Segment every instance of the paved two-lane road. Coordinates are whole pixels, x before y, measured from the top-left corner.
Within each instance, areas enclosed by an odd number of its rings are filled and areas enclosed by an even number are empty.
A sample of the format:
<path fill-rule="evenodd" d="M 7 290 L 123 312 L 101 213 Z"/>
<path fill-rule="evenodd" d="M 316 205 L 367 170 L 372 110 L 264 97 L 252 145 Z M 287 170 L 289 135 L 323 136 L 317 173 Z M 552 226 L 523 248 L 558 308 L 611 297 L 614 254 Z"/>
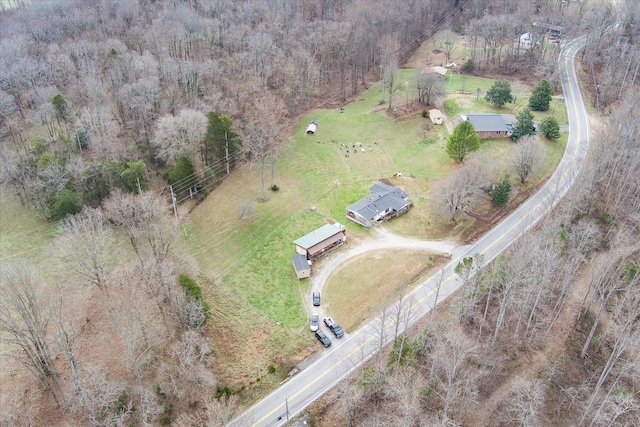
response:
<path fill-rule="evenodd" d="M 589 139 L 589 125 L 573 64 L 576 53 L 583 46 L 585 38 L 581 37 L 567 44 L 561 56 L 559 64 L 569 123 L 569 138 L 565 153 L 557 170 L 540 191 L 476 243 L 457 256 L 439 272 L 416 288 L 404 301 L 403 311 L 410 308 L 413 322 L 426 315 L 434 305 L 453 293 L 459 287 L 453 269 L 465 257 L 474 257 L 481 253 L 486 264 L 492 260 L 547 213 L 569 189 L 578 173 L 585 158 Z M 230 426 L 236 427 L 253 426 L 281 426 L 287 421 L 287 416 L 293 417 L 321 396 L 364 362 L 376 354 L 381 345 L 389 342 L 394 337 L 395 325 L 388 319 L 383 322 L 380 316 L 355 332 L 339 340 L 333 339 L 333 346 L 326 350 L 323 356 L 232 422 Z M 404 330 L 405 325 L 400 325 L 399 332 Z"/>

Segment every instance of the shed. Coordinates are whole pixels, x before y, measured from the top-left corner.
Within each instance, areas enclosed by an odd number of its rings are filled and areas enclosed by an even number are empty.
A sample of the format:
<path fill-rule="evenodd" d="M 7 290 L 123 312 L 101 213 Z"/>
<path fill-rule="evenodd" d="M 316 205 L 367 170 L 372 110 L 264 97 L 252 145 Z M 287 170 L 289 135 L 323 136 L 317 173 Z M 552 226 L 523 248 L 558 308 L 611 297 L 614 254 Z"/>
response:
<path fill-rule="evenodd" d="M 435 124 L 439 125 L 443 124 L 445 117 L 443 113 L 438 109 L 432 109 L 430 110 L 429 111 L 429 117 L 431 120 L 433 124 Z"/>
<path fill-rule="evenodd" d="M 299 254 L 295 254 L 292 259 L 296 275 L 298 279 L 309 278 L 311 272 L 310 261 L 308 261 L 305 255 Z"/>
<path fill-rule="evenodd" d="M 318 123 L 317 119 L 313 119 L 309 124 L 306 131 L 307 135 L 314 135 L 316 132 L 317 127 Z"/>
<path fill-rule="evenodd" d="M 430 73 L 437 74 L 440 78 L 444 79 L 446 76 L 448 69 L 442 66 L 434 66 L 432 67 L 424 67 L 423 72 L 428 74 Z"/>
<path fill-rule="evenodd" d="M 297 253 L 303 255 L 310 260 L 317 258 L 334 249 L 346 241 L 345 226 L 339 223 L 327 224 L 294 241 Z"/>

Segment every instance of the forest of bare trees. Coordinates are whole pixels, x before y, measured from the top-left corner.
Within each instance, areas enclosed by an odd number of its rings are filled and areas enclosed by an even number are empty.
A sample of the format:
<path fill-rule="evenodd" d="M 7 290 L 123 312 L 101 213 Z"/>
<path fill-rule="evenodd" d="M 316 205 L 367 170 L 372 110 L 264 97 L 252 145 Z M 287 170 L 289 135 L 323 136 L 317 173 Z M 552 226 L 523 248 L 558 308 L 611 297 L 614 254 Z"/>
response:
<path fill-rule="evenodd" d="M 282 130 L 306 108 L 330 98 L 344 101 L 380 77 L 390 106 L 399 65 L 436 30 L 449 27 L 467 37 L 477 73 L 514 74 L 526 67 L 559 88 L 553 53 L 539 50 L 518 59 L 504 45 L 528 28 L 534 15 L 574 36 L 588 34 L 581 66 L 594 108 L 606 114 L 591 144 L 591 154 L 578 183 L 558 209 L 487 268 L 476 269 L 473 258 L 459 269 L 464 291 L 422 323 L 413 335 L 396 335 L 393 348 L 379 354 L 355 381 L 340 386 L 335 402 L 346 425 L 640 425 L 639 373 L 640 160 L 637 76 L 640 65 L 636 3 L 626 4 L 618 32 L 607 33 L 616 12 L 602 2 L 539 0 L 341 0 L 179 1 L 121 0 L 25 2 L 14 0 L 0 4 L 0 183 L 45 218 L 60 218 L 57 237 L 49 252 L 55 274 L 17 256 L 0 265 L 0 333 L 5 377 L 0 424 L 7 425 L 49 425 L 225 425 L 237 407 L 234 397 L 221 393 L 211 368 L 216 351 L 203 333 L 210 311 L 198 290 L 203 279 L 172 252 L 179 226 L 170 215 L 169 198 L 144 190 L 164 186 L 159 175 L 186 156 L 212 183 L 229 173 L 230 166 L 247 160 L 258 166 L 262 198 L 273 179 Z M 471 174 L 471 160 L 441 185 L 451 219 L 474 206 L 484 174 Z M 225 117 L 243 143 L 231 159 L 205 145 L 209 117 Z M 511 161 L 522 183 L 538 168 L 539 146 L 524 144 Z M 444 91 L 430 82 L 415 81 L 424 98 L 440 98 Z M 411 312 L 384 313 L 382 322 L 408 323 Z M 113 249 L 124 240 L 124 252 Z M 465 185 L 474 190 L 459 196 Z"/>

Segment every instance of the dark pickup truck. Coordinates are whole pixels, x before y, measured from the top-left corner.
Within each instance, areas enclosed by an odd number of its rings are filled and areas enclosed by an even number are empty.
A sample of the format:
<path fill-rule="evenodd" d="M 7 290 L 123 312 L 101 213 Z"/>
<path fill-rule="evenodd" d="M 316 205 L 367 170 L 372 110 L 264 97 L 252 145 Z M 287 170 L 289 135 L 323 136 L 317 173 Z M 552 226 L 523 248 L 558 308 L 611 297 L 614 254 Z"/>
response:
<path fill-rule="evenodd" d="M 335 336 L 337 338 L 341 338 L 344 336 L 344 332 L 340 325 L 334 321 L 331 317 L 328 317 L 324 319 L 324 321 L 325 325 L 330 329 Z"/>

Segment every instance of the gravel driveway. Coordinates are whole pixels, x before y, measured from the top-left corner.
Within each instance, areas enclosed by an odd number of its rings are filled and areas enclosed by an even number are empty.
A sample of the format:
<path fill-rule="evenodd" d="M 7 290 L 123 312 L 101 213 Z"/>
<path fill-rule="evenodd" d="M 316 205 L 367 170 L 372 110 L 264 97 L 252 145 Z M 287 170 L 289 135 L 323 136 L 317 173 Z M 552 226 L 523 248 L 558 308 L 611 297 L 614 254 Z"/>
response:
<path fill-rule="evenodd" d="M 322 268 L 314 269 L 311 278 L 311 289 L 309 294 L 305 298 L 304 303 L 308 314 L 317 313 L 320 317 L 320 323 L 325 316 L 321 307 L 313 307 L 311 303 L 311 293 L 315 291 L 321 291 L 331 273 L 343 263 L 352 258 L 368 252 L 383 249 L 410 249 L 444 253 L 455 255 L 457 251 L 464 251 L 464 247 L 458 246 L 449 241 L 426 241 L 399 236 L 390 232 L 382 227 L 378 227 L 374 229 L 375 237 L 362 241 L 360 244 L 345 251 L 339 250 L 330 255 L 322 261 Z"/>

